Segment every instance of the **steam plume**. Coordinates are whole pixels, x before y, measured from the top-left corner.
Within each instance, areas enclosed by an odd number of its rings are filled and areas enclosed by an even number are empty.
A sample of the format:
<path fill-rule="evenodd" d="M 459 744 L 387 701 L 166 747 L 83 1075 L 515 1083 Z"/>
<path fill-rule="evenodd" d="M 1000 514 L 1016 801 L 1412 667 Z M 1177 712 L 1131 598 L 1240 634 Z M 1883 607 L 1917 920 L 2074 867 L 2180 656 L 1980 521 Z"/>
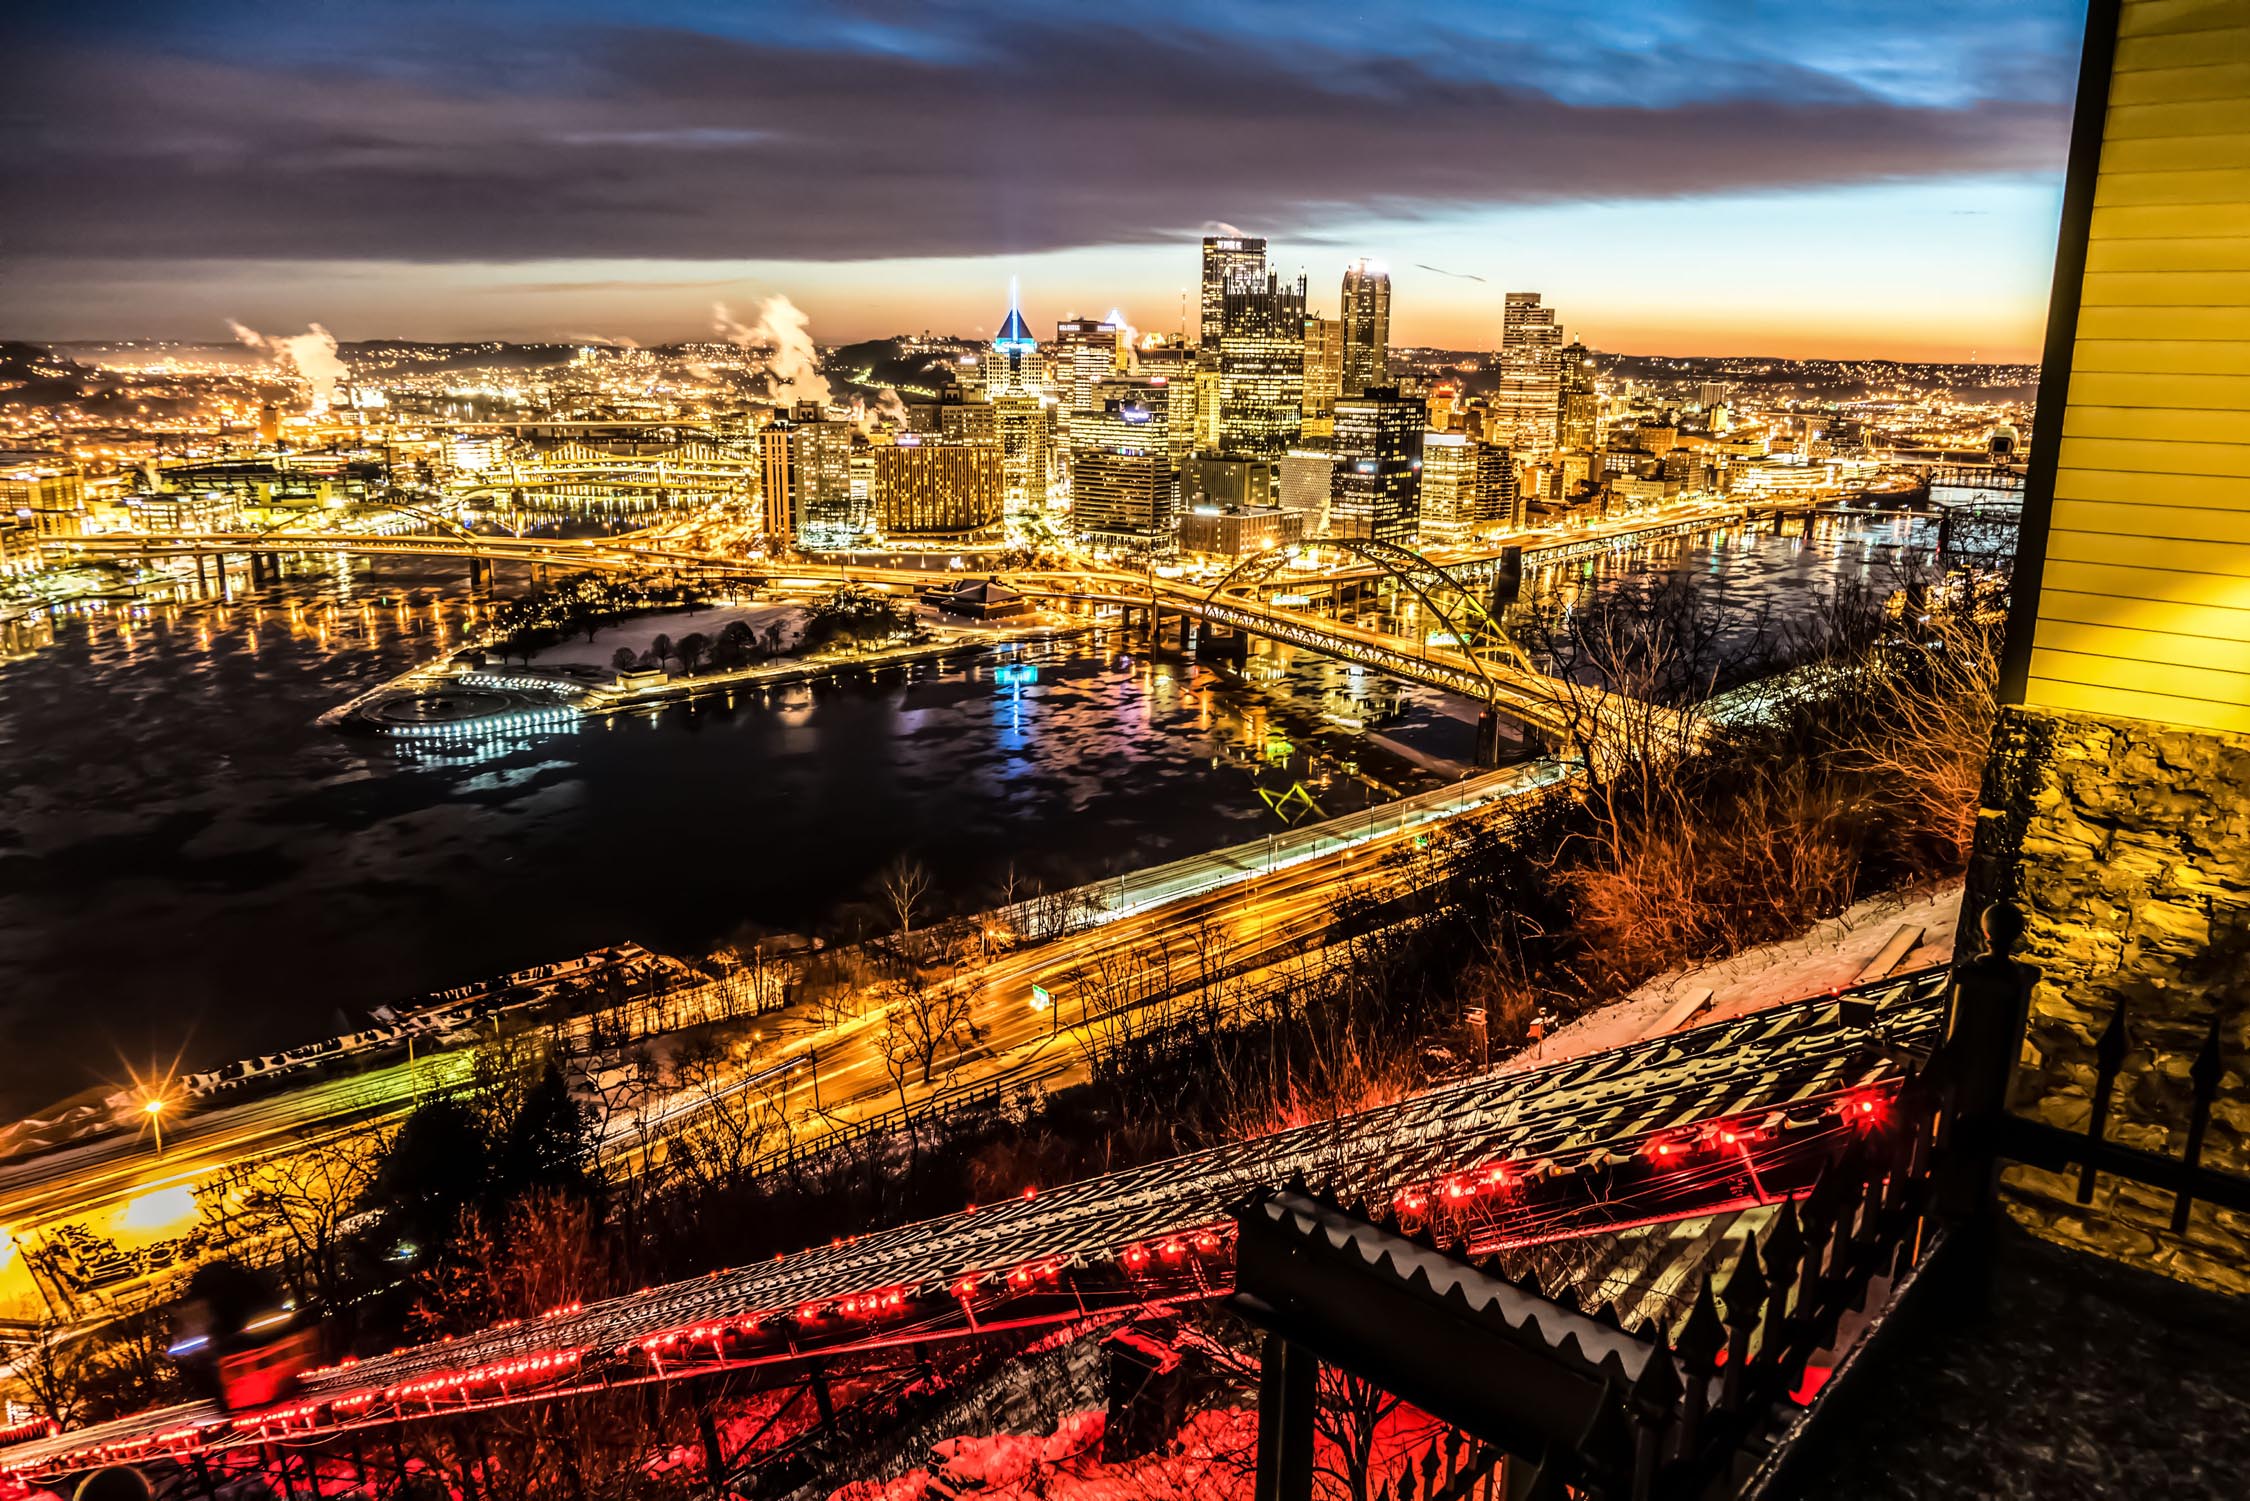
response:
<path fill-rule="evenodd" d="M 323 411 L 331 405 L 336 387 L 349 378 L 349 370 L 336 355 L 337 341 L 325 327 L 313 322 L 304 334 L 270 338 L 230 318 L 229 325 L 236 339 L 246 346 L 259 351 L 305 380 L 310 388 L 312 411 Z"/>
<path fill-rule="evenodd" d="M 773 398 L 782 401 L 812 400 L 826 404 L 830 398 L 829 382 L 819 373 L 817 350 L 806 329 L 810 318 L 783 294 L 762 301 L 756 326 L 746 326 L 734 318 L 724 303 L 714 303 L 714 329 L 739 347 L 767 352 L 769 385 Z"/>

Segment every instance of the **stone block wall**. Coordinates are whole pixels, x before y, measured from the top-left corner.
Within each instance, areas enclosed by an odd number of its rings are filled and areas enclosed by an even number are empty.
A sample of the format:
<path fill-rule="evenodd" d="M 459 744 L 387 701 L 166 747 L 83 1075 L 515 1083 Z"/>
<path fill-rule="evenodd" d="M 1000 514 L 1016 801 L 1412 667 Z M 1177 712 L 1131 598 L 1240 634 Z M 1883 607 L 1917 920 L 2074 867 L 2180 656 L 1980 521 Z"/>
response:
<path fill-rule="evenodd" d="M 2002 714 L 1986 776 L 1969 901 L 1976 910 L 1994 899 L 2014 903 L 2027 920 L 2019 955 L 2042 969 L 2011 1099 L 2014 1111 L 2069 1132 L 2084 1132 L 2091 1115 L 2098 1041 L 2122 999 L 2129 1047 L 2109 1112 L 2108 1139 L 2169 1156 L 2182 1155 L 2191 1093 L 2189 1070 L 2217 1016 L 2223 1069 L 2202 1156 L 2204 1165 L 2250 1176 L 2250 736 L 2015 706 Z M 2016 1165 L 2002 1179 L 2011 1214 L 2043 1235 L 2216 1289 L 2250 1294 L 2250 1216 L 2197 1203 L 2184 1235 L 2170 1232 L 2172 1196 L 2102 1175 L 2090 1206 L 2076 1204 L 2077 1173 L 2047 1173 Z"/>

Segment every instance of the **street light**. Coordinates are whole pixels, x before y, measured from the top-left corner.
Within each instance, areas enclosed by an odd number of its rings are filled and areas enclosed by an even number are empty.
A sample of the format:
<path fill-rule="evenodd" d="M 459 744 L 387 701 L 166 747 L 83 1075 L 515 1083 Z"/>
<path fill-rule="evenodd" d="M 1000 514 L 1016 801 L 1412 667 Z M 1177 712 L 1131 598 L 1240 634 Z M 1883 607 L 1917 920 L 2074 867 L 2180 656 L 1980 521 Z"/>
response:
<path fill-rule="evenodd" d="M 143 1109 L 148 1117 L 154 1133 L 156 1154 L 160 1159 L 163 1152 L 162 1129 L 161 1124 L 165 1101 L 159 1096 L 150 1098 L 144 1102 Z"/>

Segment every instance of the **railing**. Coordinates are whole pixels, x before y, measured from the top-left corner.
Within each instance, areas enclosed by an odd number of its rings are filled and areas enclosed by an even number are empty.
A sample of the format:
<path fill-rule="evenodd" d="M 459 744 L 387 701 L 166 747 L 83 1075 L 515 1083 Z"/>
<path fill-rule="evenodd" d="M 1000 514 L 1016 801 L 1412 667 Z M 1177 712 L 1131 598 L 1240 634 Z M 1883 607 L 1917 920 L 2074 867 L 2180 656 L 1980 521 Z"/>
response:
<path fill-rule="evenodd" d="M 1596 1419 L 1527 1440 L 1536 1395 L 1496 1387 L 1484 1395 L 1512 1416 L 1496 1427 L 1477 1413 L 1478 1398 L 1441 1384 L 1415 1400 L 1456 1427 L 1414 1468 L 1423 1495 L 1450 1495 L 1465 1472 L 1471 1484 L 1491 1463 L 1484 1446 L 1502 1444 L 1539 1471 L 1527 1489 L 1510 1473 L 1510 1493 L 1656 1498 L 1793 1496 L 1822 1462 L 1838 1408 L 1875 1400 L 1862 1376 L 1892 1333 L 1980 1285 L 2000 1217 L 2000 1168 L 2008 1161 L 2079 1170 L 2076 1201 L 2092 1203 L 2097 1173 L 2109 1173 L 2172 1193 L 2171 1229 L 2183 1232 L 2194 1203 L 2250 1210 L 2250 1179 L 2203 1163 L 2226 1070 L 2220 1021 L 2212 1020 L 2189 1067 L 2186 1109 L 2172 1127 L 2179 1150 L 2166 1154 L 2110 1140 L 2114 1104 L 2130 1051 L 2130 1017 L 2120 1001 L 2099 1041 L 2090 1116 L 2083 1131 L 2065 1131 L 2008 1113 L 2008 1089 L 2038 971 L 2008 957 L 2023 924 L 2012 911 L 1997 908 L 1985 916 L 1988 953 L 1955 967 L 1945 1039 L 1925 1058 L 1901 1056 L 1909 1069 L 1890 1099 L 1851 1095 L 1842 1105 L 1851 1133 L 1806 1194 L 1784 1200 L 1726 1264 L 1709 1267 L 1693 1282 L 1675 1326 L 1627 1330 L 1613 1309 L 1582 1312 L 1568 1292 L 1544 1299 L 1534 1281 L 1509 1281 L 1432 1236 L 1327 1204 L 1342 1219 L 1313 1234 L 1365 1236 L 1350 1266 L 1389 1267 L 1402 1282 L 1416 1264 L 1413 1249 L 1382 1251 L 1386 1235 L 1453 1257 L 1457 1272 L 1412 1271 L 1431 1292 L 1457 1281 L 1448 1303 L 1458 1317 L 1500 1317 L 1492 1287 L 1531 1307 L 1490 1326 L 1492 1370 L 1523 1370 L 1524 1346 L 1544 1342 L 1538 1382 L 1593 1391 Z M 1386 1369 L 1411 1388 L 1428 1331 L 1395 1333 L 1396 1345 L 1355 1345 L 1372 1380 Z M 1278 1459 L 1260 1466 L 1260 1501 L 1301 1501 L 1309 1478 Z M 1265 1376 L 1275 1412 L 1289 1404 L 1289 1352 Z M 1310 1287 L 1281 1278 L 1255 1296 L 1286 1295 L 1317 1311 Z M 1336 1329 L 1314 1312 L 1293 1316 L 1308 1339 Z M 1318 1297 L 1351 1303 L 1350 1283 L 1331 1283 Z M 1870 1044 L 1898 1056 L 1895 1046 L 1871 1033 Z"/>
<path fill-rule="evenodd" d="M 2174 1235 L 2187 1232 L 2192 1206 L 2199 1201 L 2239 1212 L 2250 1212 L 2250 1177 L 2203 1165 L 2210 1123 L 2225 1072 L 2221 1018 L 2214 1012 L 2187 1074 L 2189 1093 L 2184 1117 L 2177 1122 L 2182 1146 L 2177 1157 L 2109 1139 L 2117 1085 L 2130 1050 L 2132 1026 L 2124 996 L 2119 996 L 2095 1049 L 2096 1071 L 2088 1120 L 2083 1132 L 2071 1132 L 2011 1113 L 2000 1120 L 1993 1146 L 1999 1156 L 2053 1172 L 2079 1167 L 2075 1203 L 2092 1205 L 2099 1175 L 2106 1173 L 2174 1195 L 2168 1228 Z"/>

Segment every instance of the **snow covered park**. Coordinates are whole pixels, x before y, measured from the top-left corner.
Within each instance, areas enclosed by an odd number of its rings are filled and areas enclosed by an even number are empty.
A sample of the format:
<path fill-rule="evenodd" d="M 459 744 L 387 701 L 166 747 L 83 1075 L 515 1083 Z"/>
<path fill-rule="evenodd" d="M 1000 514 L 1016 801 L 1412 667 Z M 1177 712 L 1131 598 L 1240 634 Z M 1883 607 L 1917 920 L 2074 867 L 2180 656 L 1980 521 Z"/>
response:
<path fill-rule="evenodd" d="M 695 633 L 714 639 L 736 619 L 746 623 L 763 642 L 771 625 L 781 624 L 785 646 L 796 641 L 805 607 L 782 602 L 741 605 L 716 605 L 695 610 L 669 610 L 634 616 L 603 627 L 590 642 L 583 635 L 545 647 L 532 657 L 532 667 L 556 669 L 578 666 L 609 668 L 619 648 L 630 648 L 638 655 L 648 652 L 657 636 L 664 635 L 674 642 Z"/>

